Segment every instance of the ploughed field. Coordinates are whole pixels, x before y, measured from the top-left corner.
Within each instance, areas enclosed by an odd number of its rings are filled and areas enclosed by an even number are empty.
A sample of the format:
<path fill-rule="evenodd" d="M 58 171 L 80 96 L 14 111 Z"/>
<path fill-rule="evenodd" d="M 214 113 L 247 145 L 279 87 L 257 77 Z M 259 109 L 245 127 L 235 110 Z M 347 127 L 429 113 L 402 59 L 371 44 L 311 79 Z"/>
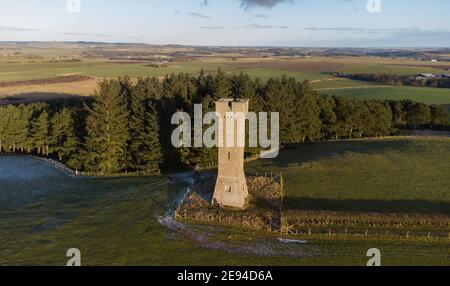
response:
<path fill-rule="evenodd" d="M 289 236 L 290 239 L 307 239 L 307 244 L 289 243 L 278 240 L 279 234 L 225 226 L 203 225 L 183 225 L 168 218 L 167 211 L 185 191 L 189 184 L 183 177 L 97 178 L 81 178 L 71 177 L 30 158 L 16 157 L 0 157 L 0 261 L 0 265 L 65 265 L 67 248 L 79 248 L 82 254 L 82 264 L 87 265 L 365 265 L 367 249 L 375 247 L 382 251 L 383 265 L 448 265 L 449 240 L 445 239 L 412 237 L 415 233 L 413 228 L 410 237 L 375 237 L 372 232 L 367 236 L 319 235 L 314 225 L 312 235 Z M 251 162 L 247 166 L 247 172 L 283 171 L 285 183 L 285 210 L 287 215 L 296 216 L 298 211 L 319 216 L 323 213 L 359 217 L 363 213 L 379 213 L 388 218 L 392 215 L 417 214 L 427 217 L 439 217 L 447 221 L 447 227 L 443 226 L 439 230 L 448 233 L 448 217 L 450 213 L 450 179 L 447 171 L 450 158 L 450 139 L 425 139 L 374 140 L 328 143 L 301 146 L 283 151 L 277 159 Z"/>

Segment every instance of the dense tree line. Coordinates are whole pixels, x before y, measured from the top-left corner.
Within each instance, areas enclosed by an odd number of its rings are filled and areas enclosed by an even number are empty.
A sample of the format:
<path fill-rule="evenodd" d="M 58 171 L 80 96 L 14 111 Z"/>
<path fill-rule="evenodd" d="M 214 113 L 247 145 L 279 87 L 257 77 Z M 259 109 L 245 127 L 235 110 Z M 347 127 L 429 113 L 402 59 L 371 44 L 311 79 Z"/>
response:
<path fill-rule="evenodd" d="M 243 74 L 229 76 L 220 71 L 215 74 L 201 74 L 197 76 L 182 74 L 168 76 L 163 80 L 152 78 L 141 78 L 134 82 L 127 78 L 101 81 L 93 97 L 81 101 L 63 101 L 22 105 L 11 105 L 0 107 L 0 152 L 35 154 L 59 159 L 71 168 L 103 174 L 130 172 L 153 174 L 165 170 L 175 170 L 187 165 L 204 167 L 214 165 L 217 159 L 217 150 L 204 148 L 187 148 L 175 149 L 171 143 L 171 133 L 176 126 L 171 125 L 171 117 L 177 110 L 193 114 L 195 104 L 202 103 L 204 113 L 215 110 L 215 101 L 221 98 L 250 98 L 250 110 L 255 111 L 280 111 L 280 137 L 283 145 L 324 140 L 385 136 L 393 134 L 399 129 L 412 129 L 423 128 L 444 129 L 449 127 L 447 112 L 440 106 L 429 105 L 408 101 L 356 101 L 338 97 L 320 96 L 313 91 L 307 82 L 301 82 L 285 76 L 262 82 Z M 257 149 L 247 149 L 248 155 L 256 153 Z"/>
<path fill-rule="evenodd" d="M 358 73 L 354 74 L 342 73 L 330 73 L 331 75 L 339 77 L 344 78 L 363 81 L 374 82 L 379 83 L 384 85 L 399 86 L 406 86 L 425 87 L 446 88 L 450 88 L 450 78 L 430 78 L 426 79 L 418 76 L 404 76 L 392 74 L 376 74 Z"/>

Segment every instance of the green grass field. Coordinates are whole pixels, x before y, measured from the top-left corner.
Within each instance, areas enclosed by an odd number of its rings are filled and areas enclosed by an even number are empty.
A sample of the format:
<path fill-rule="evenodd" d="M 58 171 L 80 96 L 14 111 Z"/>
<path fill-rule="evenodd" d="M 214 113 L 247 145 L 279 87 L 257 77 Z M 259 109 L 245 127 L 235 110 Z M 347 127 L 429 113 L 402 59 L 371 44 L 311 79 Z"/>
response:
<path fill-rule="evenodd" d="M 412 75 L 422 73 L 441 73 L 446 72 L 440 68 L 426 67 L 422 67 L 402 65 L 385 65 L 377 64 L 375 65 L 371 64 L 367 64 L 356 67 L 341 69 L 340 72 L 353 73 L 357 73 L 386 74 L 408 75 Z"/>
<path fill-rule="evenodd" d="M 293 77 L 301 81 L 306 80 L 319 80 L 328 78 L 328 76 L 318 74 L 272 69 L 255 68 L 253 69 L 237 69 L 229 65 L 222 63 L 188 62 L 173 63 L 168 68 L 161 68 L 149 67 L 142 64 L 120 64 L 109 62 L 97 61 L 88 61 L 90 62 L 72 63 L 50 63 L 28 64 L 22 64 L 0 65 L 0 82 L 41 79 L 55 77 L 61 75 L 75 73 L 80 73 L 102 78 L 112 78 L 127 75 L 133 78 L 139 77 L 152 76 L 160 77 L 175 73 L 186 73 L 193 74 L 198 73 L 202 69 L 206 72 L 211 73 L 216 72 L 219 67 L 230 74 L 243 72 L 254 78 L 259 78 L 264 81 L 272 77 L 280 77 L 285 74 L 290 77 Z"/>
<path fill-rule="evenodd" d="M 227 73 L 233 74 L 242 72 L 247 74 L 253 78 L 258 78 L 262 81 L 266 81 L 271 78 L 278 78 L 284 75 L 289 76 L 287 77 L 292 77 L 300 81 L 311 80 L 323 80 L 329 78 L 329 76 L 320 74 L 309 73 L 297 72 L 278 69 L 256 68 L 251 69 L 242 69 L 232 70 Z"/>
<path fill-rule="evenodd" d="M 286 181 L 285 192 L 287 205 L 291 208 L 327 211 L 383 212 L 442 213 L 450 216 L 450 179 L 447 174 L 450 157 L 450 139 L 395 139 L 391 140 L 368 140 L 304 145 L 294 149 L 284 151 L 276 160 L 270 160 L 258 161 L 248 164 L 247 170 L 251 172 L 283 171 Z"/>
<path fill-rule="evenodd" d="M 324 90 L 318 90 L 319 93 L 345 97 L 351 99 L 370 100 L 374 99 L 389 100 L 407 100 L 405 99 L 431 104 L 446 104 L 450 103 L 450 93 L 449 89 L 439 88 L 430 88 L 408 87 L 387 87 L 377 86 L 379 87 L 348 88 L 334 89 L 332 88 Z"/>
<path fill-rule="evenodd" d="M 184 183 L 169 184 L 166 177 L 85 179 L 68 177 L 31 159 L 0 157 L 0 249 L 0 265 L 65 265 L 67 249 L 75 247 L 82 251 L 82 265 L 365 265 L 368 259 L 365 255 L 369 248 L 379 248 L 382 252 L 382 265 L 448 265 L 448 241 L 394 240 L 335 237 L 310 237 L 308 245 L 284 245 L 277 241 L 278 235 L 241 229 L 196 225 L 179 230 L 159 224 L 158 219 L 165 213 L 167 206 L 187 188 Z M 247 172 L 281 171 L 285 174 L 287 207 L 319 210 L 392 211 L 431 213 L 449 213 L 450 195 L 450 183 L 447 172 L 450 155 L 450 139 L 403 139 L 399 140 L 375 140 L 305 145 L 285 151 L 275 160 L 258 161 L 247 164 Z"/>
<path fill-rule="evenodd" d="M 329 80 L 324 79 L 326 80 L 311 81 L 310 84 L 313 88 L 320 92 L 325 91 L 330 89 L 343 88 L 365 87 L 372 86 L 379 86 L 376 83 L 360 81 L 348 79 L 327 79 Z"/>
<path fill-rule="evenodd" d="M 11 81 L 18 81 L 50 78 L 66 74 L 79 73 L 101 78 L 115 78 L 127 75 L 132 78 L 151 76 L 160 77 L 176 73 L 198 73 L 202 68 L 206 72 L 215 72 L 220 67 L 226 70 L 232 68 L 222 64 L 192 62 L 186 63 L 174 63 L 166 68 L 161 68 L 149 67 L 142 64 L 121 64 L 110 62 L 89 62 L 85 63 L 61 63 L 29 64 L 13 65 L 10 70 L 9 65 L 0 66 L 0 81 L 6 82 Z"/>

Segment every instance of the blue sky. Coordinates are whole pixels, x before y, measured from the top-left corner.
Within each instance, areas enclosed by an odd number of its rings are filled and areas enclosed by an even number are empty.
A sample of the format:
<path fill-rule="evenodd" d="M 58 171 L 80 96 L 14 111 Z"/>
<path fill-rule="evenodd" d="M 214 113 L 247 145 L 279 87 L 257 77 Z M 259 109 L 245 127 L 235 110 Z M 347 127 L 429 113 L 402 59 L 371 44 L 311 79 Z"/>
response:
<path fill-rule="evenodd" d="M 375 13 L 367 11 L 367 0 L 161 0 L 0 0 L 0 41 L 34 40 L 39 41 L 91 41 L 114 42 L 138 42 L 154 44 L 217 45 L 242 46 L 284 46 L 383 47 L 450 47 L 450 0 L 381 0 L 381 12 Z M 81 9 L 79 13 L 67 10 L 67 1 L 81 1 Z"/>

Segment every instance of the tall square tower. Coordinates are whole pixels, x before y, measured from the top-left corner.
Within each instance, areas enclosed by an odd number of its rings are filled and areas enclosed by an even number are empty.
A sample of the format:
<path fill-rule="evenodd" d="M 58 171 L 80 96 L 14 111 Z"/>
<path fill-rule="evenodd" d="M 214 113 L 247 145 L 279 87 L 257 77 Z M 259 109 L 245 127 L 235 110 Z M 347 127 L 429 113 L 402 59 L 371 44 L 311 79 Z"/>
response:
<path fill-rule="evenodd" d="M 222 147 L 219 147 L 218 154 L 218 176 L 213 197 L 213 204 L 226 207 L 241 208 L 245 208 L 249 195 L 244 170 L 244 147 L 239 147 L 237 136 L 238 127 L 237 120 L 233 120 L 234 124 L 227 126 L 227 119 L 232 119 L 230 113 L 234 114 L 239 113 L 245 116 L 249 110 L 249 100 L 222 99 L 216 102 L 216 110 L 220 115 L 223 125 L 223 142 Z M 234 134 L 234 142 L 233 147 L 227 147 L 227 137 L 230 133 Z"/>

